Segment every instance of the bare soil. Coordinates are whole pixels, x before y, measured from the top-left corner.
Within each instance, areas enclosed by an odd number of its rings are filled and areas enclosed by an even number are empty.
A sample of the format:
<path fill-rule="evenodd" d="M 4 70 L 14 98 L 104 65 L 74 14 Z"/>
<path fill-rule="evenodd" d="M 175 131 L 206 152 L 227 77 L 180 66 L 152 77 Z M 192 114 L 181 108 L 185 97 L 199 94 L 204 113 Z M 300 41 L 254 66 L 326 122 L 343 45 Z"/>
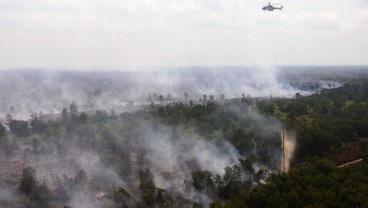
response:
<path fill-rule="evenodd" d="M 362 158 L 362 151 L 360 147 L 359 142 L 355 142 L 353 143 L 347 144 L 343 146 L 334 152 L 328 155 L 326 158 L 333 161 L 338 165 L 341 165 L 352 161 L 357 160 Z"/>

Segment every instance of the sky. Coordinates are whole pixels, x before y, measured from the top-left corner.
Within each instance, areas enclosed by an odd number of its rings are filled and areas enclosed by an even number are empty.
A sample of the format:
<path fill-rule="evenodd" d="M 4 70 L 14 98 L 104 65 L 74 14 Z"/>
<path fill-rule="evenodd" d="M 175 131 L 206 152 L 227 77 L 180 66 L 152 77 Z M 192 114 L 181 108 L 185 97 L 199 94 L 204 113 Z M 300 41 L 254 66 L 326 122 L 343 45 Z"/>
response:
<path fill-rule="evenodd" d="M 368 0 L 279 0 L 284 6 L 283 11 L 265 12 L 261 9 L 269 1 L 259 0 L 86 0 L 0 0 L 0 69 L 29 67 L 30 68 L 110 68 L 127 69 L 131 67 L 158 67 L 271 65 L 275 63 L 279 65 L 368 65 Z"/>

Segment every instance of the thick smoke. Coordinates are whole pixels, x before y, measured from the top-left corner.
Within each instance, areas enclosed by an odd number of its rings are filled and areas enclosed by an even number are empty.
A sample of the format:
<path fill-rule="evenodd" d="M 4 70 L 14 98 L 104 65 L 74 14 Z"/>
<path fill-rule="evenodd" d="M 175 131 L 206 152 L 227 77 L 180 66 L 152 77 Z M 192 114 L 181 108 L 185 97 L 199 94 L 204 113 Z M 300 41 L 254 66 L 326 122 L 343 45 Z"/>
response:
<path fill-rule="evenodd" d="M 140 121 L 139 128 L 144 130 L 138 137 L 133 140 L 118 136 L 114 137 L 116 143 L 124 152 L 129 154 L 128 157 L 131 162 L 141 166 L 149 168 L 153 174 L 157 186 L 167 189 L 180 190 L 183 182 L 192 169 L 208 170 L 216 174 L 223 174 L 225 167 L 233 165 L 237 163 L 240 156 L 237 150 L 229 143 L 223 140 L 213 141 L 209 141 L 195 134 L 189 134 L 180 128 L 175 128 L 160 124 L 154 124 Z M 169 176 L 172 180 L 168 180 L 164 176 Z"/>
<path fill-rule="evenodd" d="M 338 83 L 324 80 L 310 81 L 304 75 L 302 82 L 295 71 L 287 71 L 283 73 L 281 69 L 277 70 L 264 67 L 226 67 L 220 68 L 192 67 L 190 68 L 176 69 L 142 72 L 73 71 L 49 71 L 32 69 L 0 71 L 0 118 L 5 118 L 5 114 L 10 114 L 14 117 L 26 119 L 32 114 L 48 114 L 57 113 L 63 108 L 74 102 L 78 103 L 81 110 L 91 110 L 102 109 L 109 110 L 113 107 L 117 112 L 135 110 L 144 104 L 149 105 L 150 101 L 158 102 L 160 94 L 166 100 L 186 101 L 191 100 L 198 102 L 204 94 L 212 95 L 218 100 L 222 95 L 227 98 L 240 97 L 245 94 L 253 97 L 284 96 L 294 96 L 296 92 L 307 94 L 322 88 L 338 87 Z"/>
<path fill-rule="evenodd" d="M 87 149 L 70 141 L 61 143 L 50 138 L 45 139 L 36 149 L 32 142 L 21 146 L 13 154 L 7 155 L 2 151 L 5 160 L 0 163 L 8 168 L 10 172 L 3 179 L 1 183 L 11 180 L 19 184 L 22 169 L 29 167 L 34 170 L 34 177 L 38 184 L 47 186 L 52 192 L 65 197 L 62 201 L 68 201 L 67 205 L 71 207 L 92 208 L 111 207 L 113 192 L 118 187 L 123 187 L 131 193 L 134 200 L 139 201 L 141 197 L 137 194 L 139 181 L 136 173 L 143 168 L 147 168 L 151 171 L 156 187 L 165 189 L 175 195 L 185 195 L 190 198 L 194 197 L 198 198 L 199 194 L 194 195 L 186 192 L 183 182 L 190 177 L 191 170 L 207 170 L 217 174 L 223 174 L 225 167 L 235 165 L 240 156 L 237 150 L 229 143 L 221 139 L 216 141 L 209 141 L 195 134 L 188 134 L 180 127 L 172 127 L 156 122 L 152 123 L 139 119 L 138 136 L 133 139 L 126 136 L 129 132 L 122 126 L 126 125 L 123 120 L 116 125 L 122 125 L 110 134 L 109 144 L 116 146 L 115 151 L 119 152 L 122 159 L 117 160 L 126 163 L 123 167 L 123 173 L 120 165 L 107 159 L 106 153 L 97 150 Z M 4 203 L 15 204 L 19 198 L 23 197 L 15 187 L 5 189 L 0 192 L 0 202 Z M 20 197 L 6 197 L 13 192 Z M 19 165 L 13 163 L 16 159 L 23 162 Z M 210 201 L 204 194 L 201 201 Z M 26 204 L 19 203 L 19 207 L 27 207 Z M 56 206 L 57 204 L 51 205 L 47 206 Z"/>
<path fill-rule="evenodd" d="M 226 167 L 237 165 L 241 156 L 256 154 L 267 147 L 273 157 L 273 165 L 280 166 L 281 149 L 271 149 L 278 141 L 272 140 L 274 134 L 278 134 L 282 125 L 276 120 L 259 114 L 250 106 L 247 115 L 252 128 L 258 130 L 252 135 L 248 135 L 252 144 L 252 152 L 240 154 L 236 148 L 223 138 L 209 139 L 199 135 L 184 126 L 164 124 L 158 121 L 144 118 L 129 120 L 130 114 L 115 116 L 116 122 L 107 123 L 108 127 L 91 124 L 82 129 L 86 132 L 85 141 L 97 140 L 100 146 L 85 146 L 82 141 L 76 141 L 71 134 L 61 132 L 56 136 L 49 132 L 41 137 L 42 142 L 37 143 L 38 138 L 28 138 L 12 153 L 6 155 L 5 150 L 0 148 L 0 186 L 0 207 L 27 207 L 28 198 L 21 194 L 18 188 L 23 169 L 28 167 L 35 170 L 33 175 L 40 188 L 39 192 L 46 194 L 56 193 L 63 198 L 55 199 L 51 207 L 62 207 L 64 201 L 69 207 L 88 208 L 112 207 L 114 191 L 122 187 L 130 193 L 133 201 L 142 201 L 139 191 L 139 179 L 137 173 L 147 168 L 152 175 L 155 185 L 166 190 L 174 196 L 180 196 L 195 201 L 206 202 L 210 200 L 210 196 L 187 189 L 183 182 L 189 178 L 194 170 L 207 170 L 214 174 L 223 175 Z M 297 79 L 295 73 L 283 74 L 272 69 L 260 68 L 229 67 L 213 69 L 199 68 L 176 69 L 151 72 L 88 72 L 66 71 L 18 70 L 0 71 L 0 118 L 5 118 L 6 113 L 16 118 L 26 119 L 35 114 L 46 120 L 61 119 L 60 110 L 75 102 L 82 111 L 93 117 L 96 110 L 114 110 L 114 114 L 141 109 L 148 110 L 153 106 L 171 103 L 183 103 L 189 106 L 190 100 L 199 104 L 205 104 L 203 95 L 214 96 L 216 102 L 223 103 L 229 98 L 240 97 L 246 98 L 251 97 L 287 96 L 302 92 L 306 94 L 319 89 L 336 87 L 341 84 L 326 79 L 315 81 Z M 286 154 L 287 168 L 295 146 L 292 134 L 287 134 Z M 270 164 L 262 164 L 252 163 L 254 170 L 266 169 L 274 171 Z M 105 128 L 103 135 L 87 134 L 97 128 Z M 244 109 L 231 109 L 241 116 Z"/>

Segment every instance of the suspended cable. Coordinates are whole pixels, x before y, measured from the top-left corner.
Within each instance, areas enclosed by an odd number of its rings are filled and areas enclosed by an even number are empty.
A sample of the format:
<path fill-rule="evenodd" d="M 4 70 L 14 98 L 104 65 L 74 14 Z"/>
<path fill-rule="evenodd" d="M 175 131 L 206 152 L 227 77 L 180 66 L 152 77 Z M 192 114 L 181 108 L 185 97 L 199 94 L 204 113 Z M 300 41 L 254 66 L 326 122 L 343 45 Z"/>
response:
<path fill-rule="evenodd" d="M 281 97 L 280 94 L 280 77 L 279 70 L 277 64 L 276 46 L 275 42 L 273 25 L 272 23 L 271 12 L 273 12 L 275 10 L 281 10 L 283 9 L 283 5 L 281 4 L 273 4 L 269 3 L 269 4 L 263 7 L 262 9 L 265 11 L 269 11 L 269 25 L 271 34 L 272 44 L 273 54 L 274 68 L 276 75 L 276 81 L 278 92 L 278 96 Z M 279 5 L 279 7 L 275 6 L 278 5 Z"/>

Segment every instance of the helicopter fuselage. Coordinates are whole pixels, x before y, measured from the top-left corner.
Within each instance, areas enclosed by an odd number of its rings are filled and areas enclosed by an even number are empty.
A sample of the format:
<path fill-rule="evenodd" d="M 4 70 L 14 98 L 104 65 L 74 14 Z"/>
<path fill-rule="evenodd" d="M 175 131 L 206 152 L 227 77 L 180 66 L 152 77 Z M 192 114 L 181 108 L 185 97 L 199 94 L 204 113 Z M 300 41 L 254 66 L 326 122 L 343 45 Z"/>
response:
<path fill-rule="evenodd" d="M 274 10 L 282 10 L 283 7 L 282 6 L 280 7 L 276 7 L 274 6 L 269 3 L 268 5 L 263 7 L 262 9 L 265 11 L 268 10 L 266 11 L 272 12 Z"/>

